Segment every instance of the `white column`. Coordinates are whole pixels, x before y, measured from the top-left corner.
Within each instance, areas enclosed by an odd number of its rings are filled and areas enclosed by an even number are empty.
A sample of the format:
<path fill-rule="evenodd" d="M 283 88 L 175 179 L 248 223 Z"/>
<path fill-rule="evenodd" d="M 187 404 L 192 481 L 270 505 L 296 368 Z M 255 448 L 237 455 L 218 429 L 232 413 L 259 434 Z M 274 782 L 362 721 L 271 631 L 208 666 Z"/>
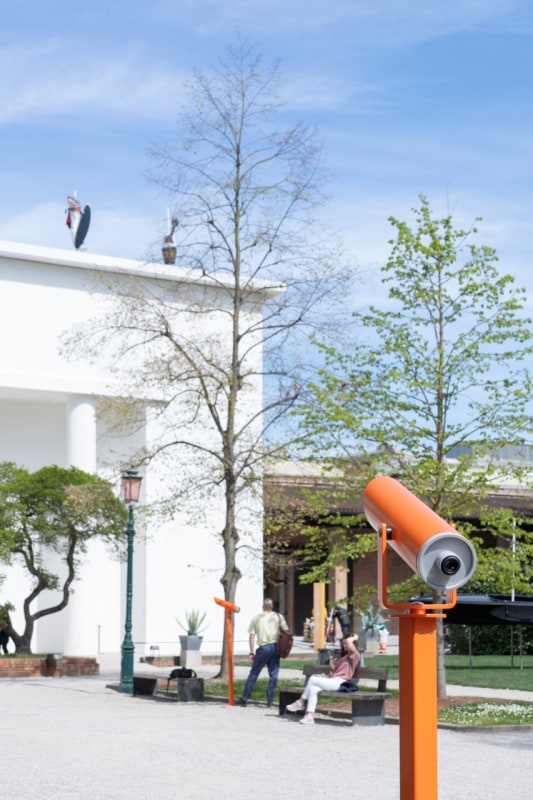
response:
<path fill-rule="evenodd" d="M 96 416 L 94 399 L 86 396 L 70 396 L 67 402 L 66 412 L 67 416 L 66 425 L 67 430 L 66 453 L 66 462 L 67 468 L 73 466 L 90 473 L 95 473 L 97 461 L 96 446 Z"/>
<path fill-rule="evenodd" d="M 105 552 L 101 543 L 91 542 L 78 569 L 78 578 L 74 583 L 68 605 L 64 612 L 64 636 L 63 651 L 66 655 L 77 656 L 96 656 L 98 647 L 98 628 L 100 624 L 101 608 L 106 582 L 104 574 L 106 561 Z M 73 466 L 92 474 L 96 473 L 97 465 L 96 411 L 94 399 L 87 396 L 70 396 L 67 402 L 66 413 L 66 467 Z"/>

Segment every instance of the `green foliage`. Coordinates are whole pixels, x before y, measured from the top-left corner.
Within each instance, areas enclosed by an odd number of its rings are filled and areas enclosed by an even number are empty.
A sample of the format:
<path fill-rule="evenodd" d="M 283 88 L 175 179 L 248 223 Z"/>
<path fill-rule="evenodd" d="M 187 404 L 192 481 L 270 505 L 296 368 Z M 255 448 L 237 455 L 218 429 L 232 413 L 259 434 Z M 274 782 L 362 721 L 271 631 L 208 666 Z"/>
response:
<path fill-rule="evenodd" d="M 522 444 L 524 433 L 533 429 L 528 407 L 531 394 L 531 377 L 526 365 L 533 351 L 532 322 L 524 315 L 525 295 L 510 275 L 500 275 L 496 267 L 497 257 L 493 249 L 475 244 L 476 227 L 466 230 L 454 228 L 452 217 L 434 218 L 426 198 L 421 196 L 413 228 L 394 218 L 389 219 L 396 231 L 388 261 L 382 269 L 382 282 L 389 285 L 388 302 L 353 314 L 353 342 L 343 351 L 325 343 L 316 343 L 326 361 L 317 381 L 309 387 L 311 400 L 299 411 L 302 428 L 301 446 L 339 465 L 356 463 L 360 466 L 359 483 L 378 473 L 391 473 L 446 520 L 477 513 L 494 481 L 511 473 L 524 477 L 519 465 L 498 460 L 498 447 Z"/>
<path fill-rule="evenodd" d="M 453 653 L 462 654 L 490 655 L 519 654 L 521 645 L 523 654 L 533 654 L 533 626 L 527 625 L 517 625 L 513 626 L 503 625 L 474 625 L 470 626 L 450 625 L 448 629 Z"/>
<path fill-rule="evenodd" d="M 406 224 L 390 218 L 398 233 L 383 273 L 383 282 L 391 284 L 387 309 L 371 306 L 368 312 L 354 313 L 354 343 L 347 354 L 319 343 L 327 361 L 319 383 L 311 387 L 316 401 L 302 411 L 306 435 L 311 434 L 321 451 L 351 458 L 363 454 L 374 470 L 388 466 L 444 514 L 465 505 L 465 489 L 472 484 L 472 458 L 487 457 L 486 469 L 476 475 L 476 491 L 486 485 L 488 475 L 496 468 L 489 455 L 498 446 L 522 440 L 523 431 L 531 429 L 531 419 L 525 408 L 531 393 L 531 378 L 521 362 L 532 352 L 530 320 L 523 318 L 524 292 L 513 288 L 512 276 L 500 276 L 495 268 L 496 254 L 491 248 L 475 246 L 468 241 L 476 231 L 453 230 L 451 217 L 434 221 L 424 197 L 416 213 L 418 228 L 413 231 Z M 444 458 L 458 447 L 468 447 L 463 456 L 445 465 Z"/>
<path fill-rule="evenodd" d="M 30 652 L 30 644 L 35 620 L 60 610 L 67 605 L 73 582 L 76 578 L 78 567 L 90 539 L 98 537 L 118 550 L 122 549 L 127 512 L 123 504 L 115 495 L 110 484 L 105 480 L 72 467 L 67 469 L 49 465 L 32 473 L 9 462 L 0 463 L 0 558 L 5 564 L 20 563 L 30 576 L 31 589 L 23 605 L 25 624 L 24 632 L 20 633 L 14 630 L 9 613 L 12 609 L 7 602 L 3 607 L 8 616 L 7 630 L 15 643 L 17 651 Z M 32 611 L 32 603 L 46 590 L 55 590 L 60 593 L 58 601 L 47 607 L 42 603 L 38 610 Z M 61 567 L 56 571 L 51 571 L 46 557 L 51 551 L 57 554 Z"/>
<path fill-rule="evenodd" d="M 530 594 L 533 581 L 533 535 L 528 528 L 527 521 L 517 516 L 507 507 L 488 511 L 481 515 L 481 524 L 486 532 L 490 534 L 495 545 L 492 549 L 478 548 L 478 564 L 474 577 L 462 591 L 476 594 L 483 593 L 492 593 L 509 594 L 513 589 L 516 594 Z"/>
<path fill-rule="evenodd" d="M 0 464 L 0 541 L 7 558 L 24 553 L 31 543 L 50 548 L 62 553 L 66 537 L 75 540 L 79 551 L 85 551 L 87 541 L 95 535 L 114 543 L 122 537 L 128 513 L 107 481 L 73 467 L 66 469 L 51 465 L 32 473 L 9 462 Z M 39 562 L 39 553 L 33 552 L 35 563 Z"/>
<path fill-rule="evenodd" d="M 530 406 L 532 380 L 527 365 L 533 351 L 533 328 L 525 313 L 525 291 L 514 286 L 514 277 L 497 271 L 497 254 L 492 248 L 476 244 L 477 228 L 455 229 L 451 215 L 436 219 L 425 196 L 420 196 L 420 208 L 414 209 L 415 227 L 391 217 L 397 236 L 390 241 L 391 253 L 382 271 L 382 282 L 389 285 L 388 300 L 353 314 L 354 327 L 351 345 L 343 351 L 325 342 L 316 343 L 325 361 L 317 381 L 309 387 L 309 401 L 299 411 L 302 430 L 301 445 L 307 451 L 343 465 L 357 463 L 367 479 L 376 474 L 392 474 L 445 520 L 474 517 L 486 508 L 488 491 L 513 475 L 524 480 L 524 468 L 499 458 L 501 447 L 512 445 L 518 449 L 533 428 Z M 445 694 L 442 627 L 439 622 L 438 695 Z M 492 551 L 492 563 L 499 561 L 500 551 Z M 483 566 L 488 572 L 488 553 Z"/>
<path fill-rule="evenodd" d="M 265 571 L 268 576 L 269 565 L 283 563 L 301 570 L 299 579 L 301 583 L 329 582 L 332 568 L 350 559 L 356 560 L 375 548 L 375 534 L 353 536 L 353 530 L 365 523 L 362 514 L 340 514 L 339 508 L 354 506 L 355 498 L 362 489 L 362 484 L 346 479 L 346 473 L 331 469 L 323 465 L 320 479 L 316 484 L 300 488 L 297 501 L 291 497 L 287 498 L 271 489 L 267 500 L 270 512 L 266 519 L 264 539 L 265 549 Z M 358 595 L 350 599 L 356 605 L 366 602 L 371 594 L 359 587 Z"/>

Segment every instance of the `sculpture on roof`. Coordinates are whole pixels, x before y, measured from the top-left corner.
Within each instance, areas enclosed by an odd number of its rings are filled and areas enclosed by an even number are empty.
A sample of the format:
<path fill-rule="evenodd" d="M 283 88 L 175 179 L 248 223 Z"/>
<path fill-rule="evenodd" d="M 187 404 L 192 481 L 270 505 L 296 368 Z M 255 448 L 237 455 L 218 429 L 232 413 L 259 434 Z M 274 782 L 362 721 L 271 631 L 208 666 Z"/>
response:
<path fill-rule="evenodd" d="M 166 264 L 175 264 L 177 250 L 173 236 L 174 232 L 178 226 L 179 223 L 177 218 L 170 218 L 170 210 L 167 208 L 167 233 L 164 239 L 162 250 L 164 262 Z"/>
<path fill-rule="evenodd" d="M 88 203 L 82 208 L 77 198 L 77 193 L 75 192 L 67 197 L 68 207 L 67 212 L 66 225 L 70 228 L 75 248 L 78 249 L 83 245 L 89 228 L 91 216 L 91 210 Z"/>

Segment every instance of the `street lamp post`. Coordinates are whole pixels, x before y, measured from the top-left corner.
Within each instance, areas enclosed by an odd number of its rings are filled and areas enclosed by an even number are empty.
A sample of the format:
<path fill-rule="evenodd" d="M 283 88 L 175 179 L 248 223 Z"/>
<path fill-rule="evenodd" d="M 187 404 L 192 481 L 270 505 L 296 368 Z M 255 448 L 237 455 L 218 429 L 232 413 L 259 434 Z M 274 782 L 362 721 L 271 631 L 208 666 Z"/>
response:
<path fill-rule="evenodd" d="M 125 633 L 122 647 L 120 693 L 133 695 L 134 685 L 134 644 L 131 636 L 132 626 L 133 571 L 134 517 L 133 508 L 139 497 L 142 478 L 135 471 L 130 469 L 125 472 L 122 479 L 123 498 L 128 507 L 128 520 L 126 532 L 127 536 L 127 581 L 126 600 Z"/>

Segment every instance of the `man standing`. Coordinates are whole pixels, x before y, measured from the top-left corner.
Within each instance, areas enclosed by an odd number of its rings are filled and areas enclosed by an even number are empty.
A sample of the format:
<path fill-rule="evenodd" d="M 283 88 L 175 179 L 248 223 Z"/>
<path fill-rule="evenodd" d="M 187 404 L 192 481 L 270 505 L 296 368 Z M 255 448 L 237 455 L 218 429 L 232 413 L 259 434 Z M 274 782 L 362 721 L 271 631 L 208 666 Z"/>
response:
<path fill-rule="evenodd" d="M 279 673 L 280 659 L 277 650 L 277 645 L 280 629 L 288 630 L 288 626 L 283 616 L 273 611 L 273 600 L 266 598 L 263 604 L 263 612 L 255 616 L 252 620 L 249 627 L 249 641 L 250 651 L 249 656 L 252 666 L 246 681 L 242 696 L 236 703 L 240 706 L 246 706 L 248 699 L 263 668 L 267 665 L 269 676 L 269 681 L 267 689 L 267 706 L 272 706 Z M 254 646 L 257 638 L 257 648 L 254 653 Z"/>

